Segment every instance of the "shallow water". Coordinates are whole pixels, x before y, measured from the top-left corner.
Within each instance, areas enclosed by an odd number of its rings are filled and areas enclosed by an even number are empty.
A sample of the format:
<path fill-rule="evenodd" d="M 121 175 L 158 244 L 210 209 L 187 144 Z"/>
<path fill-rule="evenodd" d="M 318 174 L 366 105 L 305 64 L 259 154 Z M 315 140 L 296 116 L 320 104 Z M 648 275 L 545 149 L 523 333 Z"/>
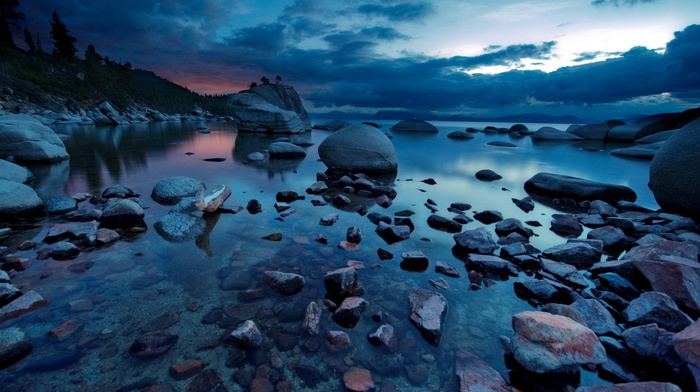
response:
<path fill-rule="evenodd" d="M 410 208 L 416 228 L 409 240 L 389 246 L 374 233 L 374 225 L 359 213 L 311 204 L 312 196 L 290 203 L 297 212 L 282 219 L 273 207 L 277 191 L 292 190 L 301 194 L 326 167 L 318 160 L 317 146 L 330 132 L 316 130 L 303 135 L 314 143 L 303 160 L 282 160 L 260 165 L 244 163 L 247 153 L 264 150 L 277 136 L 238 133 L 230 124 L 208 124 L 210 134 L 200 134 L 192 123 L 154 123 L 112 127 L 78 126 L 57 127 L 57 132 L 72 136 L 65 142 L 72 159 L 59 165 L 31 167 L 37 177 L 33 185 L 42 198 L 79 192 L 100 192 L 109 185 L 122 184 L 139 193 L 148 230 L 112 245 L 82 253 L 74 261 L 37 260 L 12 281 L 26 292 L 33 288 L 51 304 L 0 327 L 20 326 L 31 335 L 35 349 L 26 359 L 0 372 L 0 384 L 9 391 L 138 390 L 136 382 L 168 382 L 183 391 L 192 380 L 177 381 L 168 374 L 169 366 L 187 359 L 202 359 L 217 371 L 228 391 L 245 390 L 237 381 L 260 375 L 273 381 L 291 380 L 293 390 L 340 390 L 342 371 L 351 366 L 369 368 L 382 390 L 450 390 L 454 385 L 454 355 L 457 350 L 469 350 L 508 377 L 499 336 L 511 336 L 510 316 L 533 307 L 514 296 L 512 283 L 525 275 L 469 292 L 464 263 L 452 254 L 453 235 L 435 230 L 425 224 L 431 212 L 423 205 L 429 198 L 436 203 L 440 216 L 453 217 L 446 209 L 453 201 L 470 203 L 473 211 L 498 210 L 507 218 L 541 221 L 530 243 L 541 250 L 566 241 L 548 230 L 552 209 L 541 204 L 528 214 L 517 208 L 510 199 L 526 197 L 522 184 L 537 172 L 551 172 L 629 186 L 639 194 L 638 204 L 651 209 L 658 208 L 647 186 L 649 162 L 612 157 L 606 151 L 620 146 L 597 143 L 545 142 L 533 143 L 529 137 L 479 133 L 471 140 L 448 140 L 447 133 L 468 127 L 507 126 L 512 124 L 437 122 L 440 134 L 393 134 L 400 168 L 392 184 L 399 195 L 386 211 L 369 200 L 357 201 L 387 215 Z M 339 326 L 325 310 L 321 331 L 344 330 L 350 334 L 352 349 L 333 354 L 318 337 L 310 339 L 299 327 L 308 303 L 324 298 L 323 274 L 346 265 L 349 260 L 363 261 L 365 268 L 357 271 L 371 309 L 384 311 L 384 321 L 396 327 L 400 341 L 397 354 L 369 344 L 365 335 L 378 324 L 366 313 L 352 330 Z M 171 243 L 160 237 L 152 225 L 171 209 L 154 202 L 149 193 L 161 178 L 185 175 L 204 181 L 210 190 L 222 183 L 234 190 L 225 206 L 245 206 L 251 198 L 261 201 L 263 213 L 212 214 L 206 217 L 208 234 L 186 243 Z M 444 277 L 451 287 L 441 292 L 450 304 L 440 347 L 431 347 L 408 321 L 408 294 L 417 287 L 435 290 L 427 281 L 444 276 L 434 273 L 435 261 L 446 261 L 461 270 L 462 278 Z M 180 337 L 169 352 L 149 360 L 130 356 L 129 348 L 147 322 L 170 311 L 179 315 L 179 320 L 167 329 Z M 264 348 L 244 354 L 226 339 L 227 332 L 245 318 L 254 318 L 265 334 Z M 306 285 L 299 294 L 284 297 L 267 288 L 259 279 L 263 270 L 281 270 L 305 275 Z M 35 249 L 18 253 L 32 259 L 49 245 L 41 243 L 50 225 L 27 231 L 0 243 L 11 248 L 28 238 L 41 244 Z M 82 319 L 84 328 L 62 343 L 47 339 L 46 332 L 70 319 Z M 401 252 L 421 250 L 431 262 L 425 273 L 401 270 Z M 364 237 L 356 250 L 346 251 L 336 247 L 350 226 L 358 226 Z M 300 379 L 293 365 L 308 365 L 320 370 L 313 388 Z M 492 169 L 504 178 L 490 183 L 477 180 L 473 174 L 482 169 Z M 264 298 L 243 301 L 238 294 L 245 288 L 263 289 Z M 70 302 L 88 299 L 94 304 L 92 310 L 70 311 Z M 319 226 L 320 218 L 335 211 L 341 218 L 332 227 Z M 81 274 L 69 271 L 67 266 L 93 260 L 94 266 Z M 594 374 L 583 371 L 581 385 L 606 384 Z M 218 308 L 224 316 L 214 324 L 202 324 L 202 318 Z M 379 261 L 378 247 L 394 253 L 393 260 Z M 516 148 L 495 147 L 485 144 L 497 140 L 510 141 Z M 278 243 L 260 239 L 266 235 L 279 232 L 284 236 Z M 319 232 L 328 236 L 328 246 L 313 240 Z M 476 221 L 464 226 L 465 230 L 484 226 Z M 222 162 L 207 162 L 204 158 L 227 158 Z M 435 186 L 419 182 L 433 177 Z M 595 147 L 601 151 L 586 151 L 581 147 Z M 226 277 L 229 291 L 220 287 Z M 386 129 L 395 122 L 379 122 Z M 544 124 L 526 124 L 533 130 Z"/>

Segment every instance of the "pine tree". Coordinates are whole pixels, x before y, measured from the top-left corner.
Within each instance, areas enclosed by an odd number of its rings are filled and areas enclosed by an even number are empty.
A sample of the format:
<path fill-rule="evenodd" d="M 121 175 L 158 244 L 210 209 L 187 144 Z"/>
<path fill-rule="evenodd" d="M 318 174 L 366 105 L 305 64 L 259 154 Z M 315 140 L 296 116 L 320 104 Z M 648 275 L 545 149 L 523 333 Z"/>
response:
<path fill-rule="evenodd" d="M 25 27 L 24 30 L 24 39 L 29 51 L 36 51 L 36 46 L 32 35 L 29 30 Z"/>
<path fill-rule="evenodd" d="M 66 59 L 74 58 L 77 51 L 75 46 L 76 38 L 71 36 L 65 25 L 61 20 L 56 11 L 54 11 L 50 20 L 51 30 L 51 36 L 54 41 L 54 48 L 52 54 L 55 56 Z"/>
<path fill-rule="evenodd" d="M 19 0 L 0 0 L 0 47 L 8 47 L 17 48 L 12 38 L 12 29 L 19 29 L 20 27 L 18 21 L 26 19 L 23 13 L 17 11 L 16 8 L 19 4 Z"/>

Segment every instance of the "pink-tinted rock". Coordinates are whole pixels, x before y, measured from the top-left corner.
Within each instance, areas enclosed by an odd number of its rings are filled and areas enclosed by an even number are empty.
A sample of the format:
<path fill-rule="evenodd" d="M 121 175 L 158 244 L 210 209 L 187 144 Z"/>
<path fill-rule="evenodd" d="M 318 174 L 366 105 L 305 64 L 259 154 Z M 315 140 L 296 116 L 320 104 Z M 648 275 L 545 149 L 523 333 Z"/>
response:
<path fill-rule="evenodd" d="M 459 351 L 456 355 L 455 373 L 459 381 L 459 392 L 512 392 L 512 389 L 498 372 L 476 356 L 468 352 Z"/>
<path fill-rule="evenodd" d="M 693 323 L 689 326 L 674 335 L 672 340 L 676 351 L 680 356 L 681 358 L 697 368 L 700 368 L 700 320 Z"/>
<path fill-rule="evenodd" d="M 320 322 L 322 311 L 321 307 L 319 306 L 317 302 L 314 301 L 309 303 L 306 310 L 304 319 L 302 323 L 302 329 L 310 335 L 317 335 L 320 331 Z"/>
<path fill-rule="evenodd" d="M 579 323 L 567 317 L 559 316 L 544 312 L 526 311 L 514 315 L 512 321 L 515 336 L 513 342 L 513 350 L 515 358 L 522 366 L 532 372 L 543 373 L 565 370 L 571 367 L 586 364 L 601 364 L 607 360 L 606 352 L 600 341 L 593 331 Z"/>
<path fill-rule="evenodd" d="M 11 302 L 0 309 L 0 322 L 2 322 L 14 318 L 19 317 L 32 311 L 48 304 L 49 302 L 39 295 L 39 294 L 32 290 L 15 299 Z"/>
<path fill-rule="evenodd" d="M 178 341 L 178 336 L 169 332 L 169 331 L 162 330 L 144 334 L 135 340 L 130 347 L 131 354 L 137 357 L 152 357 L 164 354 L 166 352 Z"/>
<path fill-rule="evenodd" d="M 359 297 L 349 297 L 345 299 L 332 315 L 332 319 L 339 324 L 346 327 L 353 327 L 359 320 L 361 314 L 367 306 L 367 301 Z"/>
<path fill-rule="evenodd" d="M 58 326 L 54 328 L 48 332 L 48 336 L 53 339 L 59 341 L 64 341 L 84 327 L 84 321 L 76 319 L 71 319 Z"/>
<path fill-rule="evenodd" d="M 351 344 L 349 336 L 346 332 L 342 331 L 329 331 L 325 333 L 325 338 L 328 344 L 331 351 L 336 352 L 345 350 L 349 348 Z"/>
<path fill-rule="evenodd" d="M 189 378 L 193 376 L 202 370 L 207 364 L 206 362 L 199 360 L 186 360 L 173 365 L 169 368 L 169 372 L 172 377 L 177 380 L 184 380 Z"/>
<path fill-rule="evenodd" d="M 410 320 L 428 342 L 435 346 L 439 345 L 443 333 L 444 325 L 444 320 L 446 316 L 448 308 L 447 300 L 441 294 L 427 290 L 419 289 L 413 291 L 409 297 L 410 311 Z"/>
<path fill-rule="evenodd" d="M 373 329 L 373 330 L 368 333 L 368 339 L 370 343 L 376 346 L 384 346 L 388 348 L 391 352 L 395 352 L 397 348 L 398 338 L 393 327 L 387 324 L 383 324 Z"/>
<path fill-rule="evenodd" d="M 242 323 L 234 330 L 230 334 L 231 339 L 240 345 L 245 348 L 252 348 L 259 347 L 262 343 L 263 337 L 260 331 L 255 323 L 251 320 L 247 320 Z"/>
<path fill-rule="evenodd" d="M 691 260 L 673 259 L 674 260 L 654 261 L 638 261 L 633 263 L 637 269 L 648 281 L 654 291 L 665 293 L 675 300 L 678 305 L 696 312 L 700 312 L 700 264 Z"/>
<path fill-rule="evenodd" d="M 347 391 L 354 392 L 370 392 L 375 391 L 375 384 L 372 378 L 370 371 L 365 369 L 353 367 L 343 374 L 343 383 Z"/>

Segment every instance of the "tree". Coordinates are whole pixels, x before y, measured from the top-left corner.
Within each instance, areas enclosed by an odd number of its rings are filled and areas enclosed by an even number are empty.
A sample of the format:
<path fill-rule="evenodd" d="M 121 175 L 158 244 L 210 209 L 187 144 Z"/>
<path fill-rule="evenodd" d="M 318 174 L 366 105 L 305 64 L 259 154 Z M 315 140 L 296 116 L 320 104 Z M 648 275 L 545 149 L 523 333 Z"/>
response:
<path fill-rule="evenodd" d="M 277 75 L 276 78 L 276 84 L 279 85 L 282 81 L 282 77 L 279 75 Z"/>
<path fill-rule="evenodd" d="M 251 88 L 251 89 L 257 86 L 258 85 L 257 82 L 252 82 L 249 84 L 249 88 Z"/>
<path fill-rule="evenodd" d="M 77 51 L 75 46 L 76 38 L 71 36 L 67 28 L 58 15 L 55 10 L 50 21 L 51 29 L 51 36 L 54 41 L 54 48 L 52 54 L 55 56 L 65 59 L 69 59 L 74 58 Z"/>
<path fill-rule="evenodd" d="M 25 27 L 24 30 L 24 39 L 29 51 L 36 51 L 36 47 L 33 36 L 32 35 L 29 30 Z"/>
<path fill-rule="evenodd" d="M 262 76 L 264 77 L 260 77 L 262 78 L 260 79 L 263 84 L 266 85 L 270 84 L 270 79 L 265 76 Z"/>
<path fill-rule="evenodd" d="M 12 29 L 19 29 L 20 27 L 18 21 L 26 19 L 23 13 L 17 11 L 16 8 L 19 4 L 19 0 L 0 0 L 0 47 L 8 47 L 17 48 L 12 38 Z"/>

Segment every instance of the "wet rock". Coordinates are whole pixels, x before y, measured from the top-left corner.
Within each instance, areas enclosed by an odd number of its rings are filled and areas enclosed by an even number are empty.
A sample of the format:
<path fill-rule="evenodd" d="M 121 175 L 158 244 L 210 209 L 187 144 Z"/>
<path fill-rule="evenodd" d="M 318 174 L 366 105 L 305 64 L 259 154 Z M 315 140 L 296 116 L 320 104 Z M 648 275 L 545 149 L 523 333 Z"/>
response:
<path fill-rule="evenodd" d="M 85 323 L 81 320 L 77 319 L 71 319 L 50 330 L 47 334 L 50 340 L 59 341 L 65 341 L 83 328 Z"/>
<path fill-rule="evenodd" d="M 422 272 L 428 269 L 429 262 L 428 258 L 424 255 L 422 251 L 416 250 L 417 251 L 403 252 L 401 256 L 402 257 L 401 268 L 405 270 L 417 272 Z"/>
<path fill-rule="evenodd" d="M 31 362 L 23 368 L 23 371 L 30 373 L 31 372 L 46 372 L 58 370 L 65 368 L 79 361 L 82 353 L 77 350 L 64 350 L 56 353 L 36 358 L 32 358 Z"/>
<path fill-rule="evenodd" d="M 391 224 L 392 223 L 392 219 L 388 216 L 377 212 L 372 212 L 367 215 L 367 216 L 370 221 L 376 225 L 380 223 L 378 222 L 383 222 L 387 224 Z"/>
<path fill-rule="evenodd" d="M 329 136 L 319 145 L 318 150 L 320 158 L 327 167 L 345 170 L 369 172 L 394 172 L 398 166 L 396 152 L 392 143 L 381 131 L 371 126 L 362 124 L 345 127 Z"/>
<path fill-rule="evenodd" d="M 411 231 L 409 226 L 401 225 L 390 225 L 383 222 L 379 222 L 375 231 L 387 244 L 391 244 L 402 241 L 406 240 L 410 237 Z"/>
<path fill-rule="evenodd" d="M 458 233 L 462 231 L 462 225 L 455 221 L 438 215 L 433 214 L 427 219 L 428 226 L 434 229 L 451 233 Z"/>
<path fill-rule="evenodd" d="M 376 204 L 383 208 L 387 208 L 391 206 L 392 204 L 392 200 L 386 195 L 381 195 L 374 200 Z"/>
<path fill-rule="evenodd" d="M 393 253 L 390 252 L 386 250 L 379 248 L 377 251 L 378 256 L 380 260 L 388 260 L 393 258 Z"/>
<path fill-rule="evenodd" d="M 208 369 L 201 372 L 194 377 L 188 384 L 186 388 L 186 392 L 208 392 L 216 390 L 215 388 L 222 385 L 223 381 L 217 371 L 213 369 Z"/>
<path fill-rule="evenodd" d="M 301 196 L 296 192 L 288 190 L 278 192 L 277 193 L 275 197 L 277 202 L 281 202 L 288 203 L 298 200 L 303 200 L 305 196 Z"/>
<path fill-rule="evenodd" d="M 564 243 L 545 250 L 542 252 L 542 256 L 548 259 L 566 263 L 574 266 L 580 269 L 585 269 L 600 261 L 601 253 L 600 251 L 589 245 L 584 243 Z"/>
<path fill-rule="evenodd" d="M 566 370 L 582 364 L 601 364 L 607 360 L 605 349 L 594 332 L 581 324 L 567 317 L 559 316 L 544 312 L 526 311 L 513 316 L 514 339 L 512 345 L 513 351 L 516 361 L 527 370 L 537 373 L 545 373 Z"/>
<path fill-rule="evenodd" d="M 206 221 L 202 218 L 197 216 L 174 212 L 172 212 L 165 215 L 154 224 L 156 231 L 165 239 L 170 242 L 178 243 L 190 241 L 203 234 L 206 226 Z"/>
<path fill-rule="evenodd" d="M 125 198 L 138 197 L 139 195 L 135 193 L 132 189 L 122 185 L 113 185 L 106 188 L 102 193 L 102 198 L 106 199 L 115 198 Z"/>
<path fill-rule="evenodd" d="M 640 295 L 641 291 L 628 280 L 617 274 L 612 272 L 598 274 L 598 280 L 600 281 L 601 287 L 606 289 L 618 295 L 626 300 L 630 301 L 636 298 Z"/>
<path fill-rule="evenodd" d="M 522 210 L 527 213 L 533 210 L 535 206 L 533 201 L 531 197 L 530 198 L 529 196 L 522 199 L 512 199 L 516 206 Z"/>
<path fill-rule="evenodd" d="M 350 392 L 372 392 L 376 390 L 375 382 L 372 378 L 370 371 L 362 368 L 353 367 L 351 368 L 343 374 L 343 384 L 346 390 Z"/>
<path fill-rule="evenodd" d="M 537 194 L 553 198 L 570 198 L 578 201 L 585 200 L 600 200 L 608 202 L 613 202 L 621 200 L 635 201 L 637 197 L 634 191 L 625 186 L 606 184 L 584 179 L 568 176 L 549 173 L 539 173 L 534 176 L 525 182 L 524 188 L 529 193 Z"/>
<path fill-rule="evenodd" d="M 5 157 L 13 156 L 17 162 L 55 163 L 70 158 L 62 141 L 51 128 L 44 125 L 38 120 L 30 115 L 22 114 L 13 114 L 0 116 L 0 135 L 3 141 L 0 146 L 0 156 Z"/>
<path fill-rule="evenodd" d="M 384 346 L 388 348 L 391 352 L 395 352 L 397 350 L 398 338 L 393 327 L 388 324 L 383 324 L 378 326 L 369 332 L 367 336 L 368 340 L 372 345 L 377 346 Z"/>
<path fill-rule="evenodd" d="M 321 233 L 315 237 L 315 241 L 320 243 L 323 244 L 327 244 L 328 242 L 327 236 L 325 234 Z"/>
<path fill-rule="evenodd" d="M 252 278 L 252 271 L 245 269 L 240 269 L 242 270 L 237 270 L 230 273 L 221 281 L 220 288 L 223 290 L 244 290 L 250 287 Z"/>
<path fill-rule="evenodd" d="M 33 347 L 32 341 L 28 334 L 21 329 L 16 327 L 12 327 L 8 328 L 0 329 L 0 369 L 7 367 L 22 359 L 32 351 Z"/>
<path fill-rule="evenodd" d="M 450 286 L 449 287 L 449 283 L 444 279 L 442 278 L 439 278 L 435 279 L 431 279 L 427 282 L 436 289 L 444 290 L 448 290 Z"/>
<path fill-rule="evenodd" d="M 463 351 L 456 352 L 455 371 L 459 384 L 459 392 L 512 392 L 513 390 L 498 372 L 476 356 L 471 353 Z"/>
<path fill-rule="evenodd" d="M 627 238 L 623 230 L 612 226 L 603 226 L 603 227 L 592 229 L 587 235 L 587 239 L 592 239 L 601 240 L 603 243 L 603 250 L 610 253 L 619 253 L 627 246 Z"/>
<path fill-rule="evenodd" d="M 438 129 L 431 124 L 423 120 L 416 118 L 405 120 L 399 122 L 389 129 L 393 131 L 404 132 L 420 132 L 437 133 Z"/>
<path fill-rule="evenodd" d="M 473 139 L 474 137 L 473 135 L 465 131 L 453 131 L 447 135 L 448 138 L 455 139 Z"/>
<path fill-rule="evenodd" d="M 83 312 L 90 311 L 94 309 L 94 304 L 92 300 L 90 299 L 80 299 L 69 302 L 69 308 L 71 312 Z"/>
<path fill-rule="evenodd" d="M 488 142 L 487 145 L 495 146 L 500 147 L 514 148 L 518 146 L 517 145 L 513 143 L 502 141 L 491 141 L 493 142 Z"/>
<path fill-rule="evenodd" d="M 362 238 L 361 230 L 356 226 L 352 226 L 347 229 L 346 234 L 346 240 L 351 243 L 359 244 L 361 242 Z"/>
<path fill-rule="evenodd" d="M 357 273 L 354 267 L 346 267 L 326 273 L 324 277 L 324 284 L 327 292 L 330 298 L 341 298 L 350 295 L 357 286 Z"/>
<path fill-rule="evenodd" d="M 592 386 L 580 387 L 576 389 L 576 392 L 682 392 L 681 388 L 672 383 L 648 381 L 649 382 L 636 382 L 622 383 L 609 386 Z"/>
<path fill-rule="evenodd" d="M 530 237 L 534 234 L 532 230 L 523 226 L 521 222 L 517 219 L 513 218 L 508 218 L 499 222 L 495 226 L 495 232 L 499 237 L 503 237 L 508 235 L 512 233 L 516 233 L 526 238 Z"/>
<path fill-rule="evenodd" d="M 179 380 L 184 380 L 190 378 L 200 372 L 207 364 L 206 362 L 199 360 L 185 360 L 170 366 L 169 373 L 174 379 Z"/>
<path fill-rule="evenodd" d="M 544 272 L 546 272 L 558 279 L 575 288 L 584 288 L 588 286 L 588 283 L 581 273 L 572 265 L 543 258 L 540 258 L 540 266 Z"/>
<path fill-rule="evenodd" d="M 260 238 L 270 241 L 277 242 L 281 241 L 283 237 L 282 234 L 283 233 L 273 233 Z"/>
<path fill-rule="evenodd" d="M 518 282 L 514 282 L 514 290 L 517 296 L 520 298 L 533 301 L 537 304 L 555 302 L 559 301 L 559 291 L 550 283 L 544 280 L 534 279 L 529 279 Z"/>
<path fill-rule="evenodd" d="M 136 203 L 128 199 L 122 199 L 108 205 L 103 211 L 100 220 L 102 227 L 113 229 L 118 228 L 130 228 L 142 223 L 146 212 Z"/>
<path fill-rule="evenodd" d="M 177 204 L 182 198 L 196 196 L 202 188 L 206 188 L 205 184 L 198 180 L 188 177 L 178 176 L 161 179 L 154 187 L 151 194 L 151 198 L 155 201 L 161 204 L 172 205 Z"/>
<path fill-rule="evenodd" d="M 349 336 L 346 332 L 342 331 L 334 331 L 332 330 L 325 333 L 325 339 L 329 346 L 331 352 L 338 352 L 346 350 L 350 348 L 351 344 Z"/>
<path fill-rule="evenodd" d="M 454 202 L 456 203 L 451 203 L 450 208 L 460 211 L 466 211 L 471 209 L 472 207 L 470 204 L 461 202 Z"/>
<path fill-rule="evenodd" d="M 338 308 L 335 311 L 332 316 L 333 320 L 340 325 L 345 327 L 352 328 L 359 320 L 361 314 L 367 306 L 368 302 L 362 298 L 353 296 L 345 298 Z"/>
<path fill-rule="evenodd" d="M 265 156 L 263 153 L 259 152 L 255 152 L 248 154 L 246 157 L 247 161 L 252 162 L 260 162 L 264 160 L 265 160 Z"/>
<path fill-rule="evenodd" d="M 697 369 L 700 369 L 700 357 L 697 350 L 700 344 L 700 321 L 696 321 L 687 327 L 673 336 L 672 340 L 675 350 L 681 358 L 689 364 L 694 373 L 697 373 Z"/>
<path fill-rule="evenodd" d="M 319 195 L 325 193 L 329 190 L 329 188 L 325 182 L 321 181 L 317 181 L 306 189 L 306 193 L 314 195 Z"/>
<path fill-rule="evenodd" d="M 474 230 L 468 230 L 454 235 L 453 238 L 455 241 L 457 250 L 468 253 L 491 254 L 498 248 L 498 246 L 493 239 L 492 236 L 485 228 L 482 227 Z"/>
<path fill-rule="evenodd" d="M 15 299 L 8 304 L 0 308 L 0 323 L 13 318 L 19 317 L 30 312 L 48 304 L 49 302 L 36 292 L 32 290 Z"/>
<path fill-rule="evenodd" d="M 50 253 L 51 257 L 57 260 L 65 260 L 75 258 L 80 252 L 80 248 L 74 244 L 67 242 L 58 242 L 52 246 Z"/>
<path fill-rule="evenodd" d="M 300 291 L 303 287 L 305 283 L 305 280 L 303 276 L 296 274 L 277 271 L 267 271 L 263 273 L 262 280 L 270 287 L 281 294 L 286 295 L 294 294 Z"/>
<path fill-rule="evenodd" d="M 245 348 L 254 348 L 259 347 L 262 343 L 263 337 L 257 325 L 251 320 L 246 320 L 230 333 L 230 338 L 236 343 Z"/>
<path fill-rule="evenodd" d="M 0 307 L 4 306 L 22 295 L 22 293 L 17 287 L 12 284 L 8 282 L 0 282 Z M 6 275 L 4 271 L 2 272 Z"/>
<path fill-rule="evenodd" d="M 553 220 L 551 221 L 551 225 L 550 230 L 559 235 L 568 238 L 573 237 L 577 237 L 583 232 L 583 228 L 581 224 L 574 216 L 566 215 L 555 215 Z"/>
<path fill-rule="evenodd" d="M 179 314 L 175 312 L 167 312 L 151 320 L 142 326 L 141 329 L 144 332 L 151 332 L 159 330 L 164 330 L 168 328 L 178 322 L 180 318 Z"/>
<path fill-rule="evenodd" d="M 437 261 L 436 264 L 435 268 L 435 272 L 448 276 L 453 277 L 457 277 L 455 278 L 461 277 L 461 275 L 457 269 L 455 267 L 448 263 L 440 261 Z"/>
<path fill-rule="evenodd" d="M 336 222 L 339 220 L 339 215 L 335 213 L 332 213 L 320 218 L 319 223 L 320 225 L 325 226 L 331 226 Z"/>
<path fill-rule="evenodd" d="M 331 199 L 331 202 L 334 206 L 339 207 L 344 207 L 348 205 L 352 202 L 347 196 L 342 195 L 338 194 L 340 195 L 337 195 Z"/>
<path fill-rule="evenodd" d="M 417 289 L 412 291 L 409 297 L 410 313 L 409 319 L 420 332 L 423 337 L 431 344 L 435 346 L 439 345 L 443 333 L 444 325 L 444 320 L 446 316 L 448 308 L 447 300 L 439 293 L 421 289 Z"/>
<path fill-rule="evenodd" d="M 580 141 L 584 140 L 584 139 L 571 133 L 564 132 L 548 126 L 546 126 L 541 128 L 532 135 L 532 141 Z"/>
<path fill-rule="evenodd" d="M 502 176 L 501 176 L 492 170 L 488 169 L 478 171 L 475 175 L 475 177 L 480 180 L 483 181 L 489 182 L 498 180 L 502 178 Z"/>
<path fill-rule="evenodd" d="M 684 362 L 679 356 L 674 347 L 673 338 L 674 334 L 658 327 L 655 323 L 629 328 L 622 333 L 622 337 L 625 344 L 629 349 L 641 358 L 648 363 L 665 366 L 672 368 L 681 366 Z"/>
<path fill-rule="evenodd" d="M 491 255 L 471 254 L 467 256 L 466 266 L 468 270 L 474 270 L 487 276 L 496 277 L 503 279 L 507 279 L 508 275 L 512 274 L 517 275 L 517 268 L 512 263 L 497 256 Z"/>
<path fill-rule="evenodd" d="M 47 212 L 52 215 L 57 215 L 66 213 L 72 211 L 77 210 L 78 207 L 77 202 L 74 198 L 67 196 L 55 196 L 48 199 L 45 204 Z"/>
<path fill-rule="evenodd" d="M 51 243 L 59 241 L 63 239 L 78 239 L 88 237 L 95 234 L 98 229 L 98 223 L 94 220 L 89 222 L 85 222 L 61 224 L 55 224 L 50 227 L 49 231 L 42 242 Z"/>
<path fill-rule="evenodd" d="M 322 312 L 321 308 L 315 300 L 309 303 L 306 309 L 304 319 L 302 323 L 302 328 L 307 334 L 312 335 L 318 335 L 320 331 L 320 325 Z"/>
<path fill-rule="evenodd" d="M 101 228 L 95 231 L 94 235 L 88 237 L 91 242 L 97 245 L 104 245 L 118 241 L 122 237 L 119 233 L 113 230 L 105 228 Z"/>
<path fill-rule="evenodd" d="M 162 330 L 147 333 L 142 335 L 135 340 L 130 347 L 130 353 L 134 356 L 142 358 L 159 356 L 163 354 L 173 347 L 178 340 L 178 336 L 168 331 Z"/>
<path fill-rule="evenodd" d="M 621 331 L 611 313 L 596 299 L 588 299 L 580 298 L 570 305 L 585 317 L 585 325 L 598 335 L 621 336 Z"/>
<path fill-rule="evenodd" d="M 246 210 L 251 214 L 256 214 L 262 212 L 263 210 L 262 206 L 258 200 L 254 199 L 252 199 L 247 203 Z"/>
<path fill-rule="evenodd" d="M 316 367 L 298 364 L 294 369 L 296 376 L 303 381 L 307 388 L 315 388 L 320 381 L 322 380 L 320 370 Z"/>
<path fill-rule="evenodd" d="M 656 323 L 659 327 L 671 332 L 678 332 L 689 326 L 693 321 L 689 316 L 680 311 L 674 301 L 666 294 L 659 292 L 645 292 L 635 299 L 631 301 L 628 307 L 624 310 L 623 315 L 626 321 L 632 325 L 642 325 Z"/>
<path fill-rule="evenodd" d="M 4 218 L 33 217 L 41 215 L 45 213 L 45 207 L 43 202 L 32 188 L 26 185 L 14 181 L 4 180 L 0 179 L 0 217 Z"/>
<path fill-rule="evenodd" d="M 473 218 L 484 224 L 489 224 L 501 221 L 503 220 L 503 216 L 500 212 L 492 210 L 487 210 L 475 214 Z"/>
<path fill-rule="evenodd" d="M 661 292 L 671 296 L 678 305 L 695 313 L 700 313 L 700 266 L 693 262 L 670 258 L 663 261 L 644 261 L 634 262 L 633 264 L 649 283 L 654 291 Z"/>

